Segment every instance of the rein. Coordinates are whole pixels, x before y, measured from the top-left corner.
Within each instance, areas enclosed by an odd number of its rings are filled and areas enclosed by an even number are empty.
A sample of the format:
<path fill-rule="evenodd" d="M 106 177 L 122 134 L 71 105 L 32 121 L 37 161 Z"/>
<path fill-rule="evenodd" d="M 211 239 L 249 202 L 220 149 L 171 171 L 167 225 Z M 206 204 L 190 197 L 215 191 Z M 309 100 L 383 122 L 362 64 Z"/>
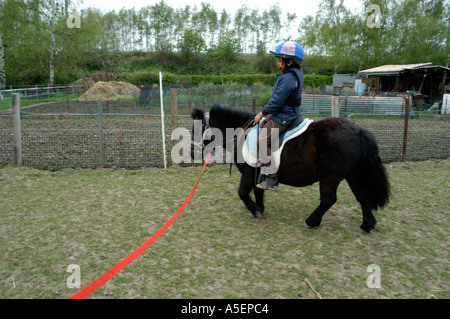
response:
<path fill-rule="evenodd" d="M 250 128 L 256 125 L 254 122 L 254 117 L 252 117 L 243 125 L 242 130 L 238 136 L 236 137 L 234 147 L 235 145 L 235 149 L 238 147 L 236 146 L 240 144 L 239 143 L 245 132 Z"/>
<path fill-rule="evenodd" d="M 247 130 L 252 127 L 256 125 L 256 124 L 254 121 L 255 117 L 251 117 L 243 126 L 241 131 L 238 136 L 236 136 L 234 144 L 234 150 L 235 154 L 236 154 L 239 143 L 242 138 Z M 229 175 L 231 176 L 233 161 L 231 164 L 230 162 Z"/>

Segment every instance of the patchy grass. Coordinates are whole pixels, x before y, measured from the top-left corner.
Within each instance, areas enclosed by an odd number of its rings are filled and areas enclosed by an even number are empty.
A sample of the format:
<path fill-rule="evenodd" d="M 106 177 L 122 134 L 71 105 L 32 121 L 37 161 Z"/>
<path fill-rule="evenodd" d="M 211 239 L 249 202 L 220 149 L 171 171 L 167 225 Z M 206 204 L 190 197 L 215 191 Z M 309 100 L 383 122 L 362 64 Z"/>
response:
<path fill-rule="evenodd" d="M 390 205 L 376 214 L 378 226 L 369 236 L 357 233 L 362 217 L 358 204 L 344 181 L 338 189 L 338 201 L 325 216 L 319 228 L 310 230 L 301 226 L 319 202 L 318 185 L 302 188 L 283 186 L 266 194 L 266 215 L 264 219 L 253 219 L 236 194 L 240 176 L 235 168 L 230 178 L 227 166 L 208 166 L 191 202 L 173 225 L 142 255 L 88 298 L 301 298 L 317 298 L 305 279 L 325 298 L 449 298 L 449 182 L 450 160 L 430 160 L 423 162 L 392 163 L 387 165 L 393 194 Z M 7 167 L 0 170 L 0 255 L 0 298 L 68 298 L 79 290 L 67 288 L 67 266 L 74 263 L 80 266 L 82 288 L 101 276 L 142 244 L 165 224 L 182 204 L 196 182 L 201 167 L 128 170 L 68 170 L 52 172 L 26 168 Z M 381 268 L 381 288 L 368 288 L 366 282 L 370 274 L 366 267 L 375 263 Z"/>

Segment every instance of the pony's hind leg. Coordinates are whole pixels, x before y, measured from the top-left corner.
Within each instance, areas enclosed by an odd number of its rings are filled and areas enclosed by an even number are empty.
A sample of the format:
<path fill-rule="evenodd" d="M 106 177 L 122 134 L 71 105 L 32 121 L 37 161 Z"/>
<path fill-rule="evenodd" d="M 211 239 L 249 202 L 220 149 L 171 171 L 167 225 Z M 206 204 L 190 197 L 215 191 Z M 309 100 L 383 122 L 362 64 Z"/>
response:
<path fill-rule="evenodd" d="M 261 217 L 264 211 L 263 196 L 264 191 L 260 192 L 255 190 L 256 203 L 252 200 L 250 196 L 250 192 L 255 188 L 254 182 L 254 176 L 244 174 L 241 176 L 241 180 L 238 192 L 240 198 L 245 204 L 247 208 L 252 214 L 255 217 Z"/>
<path fill-rule="evenodd" d="M 357 200 L 361 205 L 363 217 L 363 221 L 360 227 L 362 233 L 368 233 L 375 228 L 376 224 L 376 220 L 374 215 L 373 215 L 371 202 L 363 183 L 361 182 L 358 173 L 347 178 L 346 179 L 351 189 Z"/>
<path fill-rule="evenodd" d="M 320 181 L 320 204 L 308 218 L 305 222 L 305 226 L 308 228 L 316 227 L 320 225 L 323 216 L 332 206 L 337 200 L 337 194 L 336 196 L 338 185 L 339 187 L 340 180 L 338 181 L 332 180 L 334 181 Z"/>

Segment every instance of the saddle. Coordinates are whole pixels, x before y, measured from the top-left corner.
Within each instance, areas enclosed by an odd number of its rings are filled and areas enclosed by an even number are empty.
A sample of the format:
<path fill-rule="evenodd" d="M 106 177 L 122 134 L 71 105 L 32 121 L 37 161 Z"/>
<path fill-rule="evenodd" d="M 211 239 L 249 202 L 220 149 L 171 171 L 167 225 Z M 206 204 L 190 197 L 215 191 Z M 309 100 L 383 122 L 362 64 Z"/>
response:
<path fill-rule="evenodd" d="M 275 150 L 275 149 L 272 150 L 273 158 L 275 166 L 278 170 L 280 164 L 281 154 L 285 144 L 290 140 L 300 135 L 305 132 L 313 120 L 307 118 L 303 119 L 300 115 L 279 137 L 279 148 Z M 264 119 L 257 124 L 253 127 L 247 135 L 242 147 L 242 156 L 247 164 L 253 167 L 260 167 L 261 163 L 258 152 L 258 148 L 257 144 L 258 140 L 258 134 L 260 129 L 260 123 L 264 123 Z"/>

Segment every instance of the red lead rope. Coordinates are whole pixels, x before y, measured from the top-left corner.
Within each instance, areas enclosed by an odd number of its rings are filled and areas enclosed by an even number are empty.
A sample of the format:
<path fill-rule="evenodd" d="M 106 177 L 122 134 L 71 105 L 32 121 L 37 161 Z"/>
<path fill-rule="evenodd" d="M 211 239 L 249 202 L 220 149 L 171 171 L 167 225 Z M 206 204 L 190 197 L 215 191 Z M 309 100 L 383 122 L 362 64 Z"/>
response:
<path fill-rule="evenodd" d="M 70 299 L 84 299 L 104 284 L 133 261 L 139 256 L 147 249 L 168 229 L 186 207 L 194 194 L 197 187 L 211 155 L 210 152 L 204 162 L 203 168 L 199 177 L 194 187 L 189 195 L 185 201 L 178 210 L 166 224 L 146 242 L 144 244 L 102 276 L 86 287 L 77 293 L 73 295 Z"/>

